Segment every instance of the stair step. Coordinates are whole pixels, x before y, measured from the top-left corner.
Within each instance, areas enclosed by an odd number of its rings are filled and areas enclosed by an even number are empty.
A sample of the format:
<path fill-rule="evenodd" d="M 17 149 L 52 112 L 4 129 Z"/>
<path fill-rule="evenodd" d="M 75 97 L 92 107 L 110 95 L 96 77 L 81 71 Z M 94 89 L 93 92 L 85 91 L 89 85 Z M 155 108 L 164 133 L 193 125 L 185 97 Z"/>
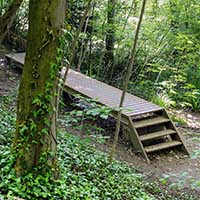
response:
<path fill-rule="evenodd" d="M 182 145 L 182 142 L 178 141 L 169 141 L 171 142 L 166 142 L 150 146 L 145 147 L 145 149 L 146 153 L 150 153 L 152 152 L 161 150 L 166 149 L 168 148 L 177 146 Z"/>
<path fill-rule="evenodd" d="M 171 129 L 165 129 L 167 130 L 159 131 L 158 131 L 144 135 L 140 136 L 141 141 L 147 141 L 147 140 L 159 138 L 164 136 L 176 133 L 176 131 Z"/>
<path fill-rule="evenodd" d="M 160 116 L 160 117 L 151 118 L 149 119 L 141 120 L 137 122 L 133 122 L 135 128 L 141 128 L 153 125 L 160 124 L 167 122 L 171 121 L 170 120 L 170 119 Z"/>

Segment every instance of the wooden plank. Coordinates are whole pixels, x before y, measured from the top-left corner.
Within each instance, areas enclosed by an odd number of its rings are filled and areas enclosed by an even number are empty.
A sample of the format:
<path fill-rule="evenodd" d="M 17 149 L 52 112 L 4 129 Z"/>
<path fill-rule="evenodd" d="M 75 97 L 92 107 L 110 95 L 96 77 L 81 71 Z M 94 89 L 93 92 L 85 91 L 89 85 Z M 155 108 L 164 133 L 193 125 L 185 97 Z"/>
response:
<path fill-rule="evenodd" d="M 162 108 L 158 107 L 157 108 L 153 105 L 146 104 L 146 105 L 144 104 L 143 106 L 139 107 L 129 107 L 129 110 L 124 112 L 126 114 L 130 116 L 137 114 L 135 113 L 139 113 L 142 114 L 147 112 L 145 111 L 149 112 L 162 110 Z"/>
<path fill-rule="evenodd" d="M 171 122 L 169 125 L 169 129 L 170 128 L 176 131 L 177 134 L 173 135 L 172 139 L 180 141 L 183 145 L 181 147 L 183 152 L 190 156 L 190 154 L 189 150 L 188 150 L 185 142 L 184 139 L 177 128 L 176 127 L 173 121 L 170 117 L 166 110 L 163 111 L 164 116 L 168 118 Z"/>
<path fill-rule="evenodd" d="M 130 138 L 133 145 L 135 149 L 141 153 L 147 161 L 149 164 L 150 162 L 150 161 L 145 150 L 141 141 L 138 134 L 137 130 L 135 128 L 132 120 L 130 116 L 129 118 L 129 126 L 131 130 L 131 132 L 129 132 Z"/>
<path fill-rule="evenodd" d="M 138 122 L 133 122 L 133 123 L 136 129 L 137 128 L 141 128 L 149 126 L 163 123 L 171 121 L 169 119 L 161 116 L 159 117 L 151 118 L 143 120 L 137 121 Z"/>
<path fill-rule="evenodd" d="M 24 65 L 25 59 L 25 53 L 13 53 L 9 54 L 4 55 L 8 58 L 13 60 L 18 63 L 22 65 Z"/>
<path fill-rule="evenodd" d="M 156 109 L 157 110 L 153 109 L 151 109 L 141 112 L 143 113 L 135 111 L 133 114 L 131 113 L 128 115 L 132 117 L 137 116 L 144 114 L 150 113 L 158 111 L 162 111 L 164 109 L 162 108 L 158 109 L 160 110 Z"/>
<path fill-rule="evenodd" d="M 132 103 L 128 105 L 126 104 L 124 104 L 124 108 L 125 107 L 133 109 L 138 109 L 136 110 L 143 108 L 152 107 L 152 105 L 149 101 L 147 104 L 147 102 L 133 101 L 132 102 Z M 154 104 L 153 107 L 155 108 Z"/>
<path fill-rule="evenodd" d="M 147 154 L 148 153 L 149 153 L 165 149 L 170 148 L 177 146 L 183 145 L 182 144 L 182 142 L 178 141 L 168 141 L 170 142 L 166 142 L 150 146 L 144 148 Z"/>
<path fill-rule="evenodd" d="M 148 134 L 147 134 L 140 136 L 141 141 L 145 141 L 153 139 L 155 139 L 168 135 L 174 134 L 177 132 L 171 129 L 165 129 L 167 130 L 158 131 Z"/>

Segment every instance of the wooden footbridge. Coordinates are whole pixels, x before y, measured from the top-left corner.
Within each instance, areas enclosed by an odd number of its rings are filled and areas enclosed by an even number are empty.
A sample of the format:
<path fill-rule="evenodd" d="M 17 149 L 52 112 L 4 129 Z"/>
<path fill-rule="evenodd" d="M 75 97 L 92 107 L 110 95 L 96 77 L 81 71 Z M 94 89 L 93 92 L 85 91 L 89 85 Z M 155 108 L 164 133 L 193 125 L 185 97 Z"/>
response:
<path fill-rule="evenodd" d="M 148 154 L 166 149 L 176 148 L 182 151 L 187 154 L 189 154 L 187 149 L 181 136 L 167 113 L 165 109 L 131 94 L 127 93 L 126 94 L 122 114 L 122 121 L 123 131 L 129 140 L 130 139 L 136 151 L 141 153 L 145 158 L 149 162 Z M 93 99 L 97 100 L 97 102 L 110 108 L 114 109 L 118 108 L 122 91 L 116 88 L 94 79 L 75 71 L 70 69 L 67 80 L 65 86 L 64 91 L 70 94 L 80 94 Z M 25 53 L 19 53 L 15 54 L 7 54 L 6 57 L 11 60 L 19 64 L 23 65 L 24 63 Z M 118 111 L 113 111 L 112 115 L 116 117 Z"/>

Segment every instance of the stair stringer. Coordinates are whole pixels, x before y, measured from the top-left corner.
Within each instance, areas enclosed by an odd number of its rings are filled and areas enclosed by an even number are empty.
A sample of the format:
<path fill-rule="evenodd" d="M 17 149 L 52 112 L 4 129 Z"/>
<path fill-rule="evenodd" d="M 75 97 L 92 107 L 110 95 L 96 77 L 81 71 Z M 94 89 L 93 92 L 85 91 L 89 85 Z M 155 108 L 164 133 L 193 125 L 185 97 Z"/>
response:
<path fill-rule="evenodd" d="M 179 147 L 181 147 L 182 151 L 188 155 L 190 155 L 190 154 L 187 148 L 184 140 L 180 133 L 176 127 L 174 123 L 169 115 L 165 109 L 163 111 L 163 116 L 164 116 L 170 120 L 170 128 L 174 130 L 174 132 L 175 130 L 177 134 L 173 134 L 175 135 L 173 137 L 177 140 L 181 142 L 183 144 Z"/>
<path fill-rule="evenodd" d="M 128 117 L 129 121 L 129 125 L 131 132 L 128 134 L 130 134 L 130 138 L 133 145 L 135 149 L 141 153 L 147 161 L 149 164 L 150 162 L 150 161 L 147 155 L 147 153 L 146 153 L 142 143 L 139 137 L 137 130 L 135 128 L 132 120 L 131 117 Z"/>

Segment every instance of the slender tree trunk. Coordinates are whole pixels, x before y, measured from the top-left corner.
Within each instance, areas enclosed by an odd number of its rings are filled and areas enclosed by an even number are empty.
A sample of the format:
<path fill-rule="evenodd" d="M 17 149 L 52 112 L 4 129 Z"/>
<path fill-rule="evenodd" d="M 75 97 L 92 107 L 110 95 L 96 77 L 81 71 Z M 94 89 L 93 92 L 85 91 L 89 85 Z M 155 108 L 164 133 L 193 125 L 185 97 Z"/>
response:
<path fill-rule="evenodd" d="M 55 92 L 57 83 L 57 77 L 61 64 L 61 59 L 58 53 L 59 38 L 64 21 L 66 9 L 65 8 L 65 0 L 41 1 L 30 0 L 29 5 L 29 22 L 28 43 L 24 67 L 20 85 L 18 97 L 17 116 L 16 132 L 13 147 L 13 151 L 16 156 L 15 169 L 18 175 L 21 175 L 32 170 L 34 168 L 40 167 L 40 171 L 45 173 L 47 169 L 55 168 L 56 162 L 56 149 L 57 145 L 56 138 L 55 107 L 55 100 L 56 96 Z"/>
<path fill-rule="evenodd" d="M 132 0 L 132 2 L 130 8 L 128 12 L 128 14 L 123 25 L 123 27 L 121 33 L 123 34 L 126 28 L 127 24 L 132 12 L 134 4 L 135 4 L 135 0 Z M 110 80 L 112 81 L 115 69 L 116 61 L 115 62 L 112 66 L 112 67 L 109 80 Z M 120 42 L 118 42 L 116 49 L 115 55 L 119 58 L 118 59 L 120 58 L 119 51 Z"/>
<path fill-rule="evenodd" d="M 116 127 L 115 132 L 114 139 L 110 154 L 110 158 L 109 159 L 110 163 L 112 162 L 114 155 L 116 151 L 116 148 L 119 136 L 122 112 L 123 105 L 125 97 L 126 91 L 128 87 L 129 82 L 132 70 L 133 70 L 133 66 L 135 61 L 135 56 L 137 44 L 139 33 L 143 17 L 147 0 L 143 0 L 143 2 L 142 7 L 138 24 L 136 28 L 136 31 L 135 36 L 131 53 L 131 56 L 130 63 L 127 68 L 126 74 L 124 80 L 123 89 L 120 101 L 118 114 L 117 119 Z"/>
<path fill-rule="evenodd" d="M 111 73 L 114 62 L 114 54 L 115 36 L 115 8 L 116 0 L 108 0 L 108 4 L 107 21 L 107 26 L 106 41 L 105 56 L 104 61 L 105 59 L 105 64 L 107 72 L 107 76 L 106 79 L 109 78 Z"/>
<path fill-rule="evenodd" d="M 11 26 L 17 11 L 22 3 L 24 1 L 22 0 L 13 0 L 13 1 L 10 5 L 8 9 L 3 16 L 0 17 L 0 43 L 1 45 L 6 35 L 9 30 L 9 29 Z"/>
<path fill-rule="evenodd" d="M 80 54 L 77 66 L 77 71 L 81 72 L 79 71 L 81 71 L 81 66 L 83 59 L 84 61 L 84 57 L 86 50 L 86 49 L 88 42 L 89 38 L 88 40 L 88 35 L 87 38 L 82 39 L 81 42 L 81 47 Z M 86 20 L 84 29 L 83 33 L 86 34 L 89 21 L 89 16 Z"/>

